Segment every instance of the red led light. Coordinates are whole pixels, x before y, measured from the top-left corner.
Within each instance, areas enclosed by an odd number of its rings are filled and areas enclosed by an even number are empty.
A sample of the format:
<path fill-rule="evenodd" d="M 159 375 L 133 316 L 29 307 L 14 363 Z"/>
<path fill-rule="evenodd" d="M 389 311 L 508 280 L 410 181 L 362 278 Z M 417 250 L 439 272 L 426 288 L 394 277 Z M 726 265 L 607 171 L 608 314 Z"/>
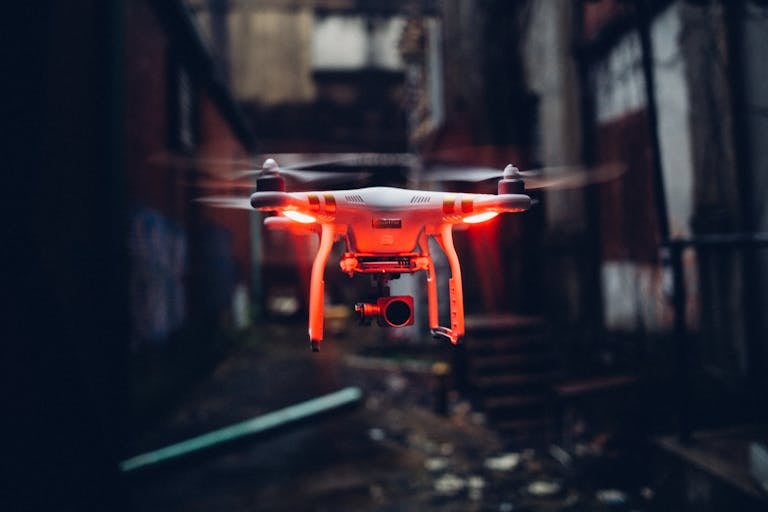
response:
<path fill-rule="evenodd" d="M 473 224 L 481 223 L 489 220 L 497 216 L 499 212 L 491 211 L 488 211 L 481 213 L 467 216 L 462 219 L 464 223 Z"/>
<path fill-rule="evenodd" d="M 318 220 L 313 216 L 309 215 L 293 210 L 287 210 L 283 212 L 286 217 L 294 221 L 305 224 L 315 223 Z"/>

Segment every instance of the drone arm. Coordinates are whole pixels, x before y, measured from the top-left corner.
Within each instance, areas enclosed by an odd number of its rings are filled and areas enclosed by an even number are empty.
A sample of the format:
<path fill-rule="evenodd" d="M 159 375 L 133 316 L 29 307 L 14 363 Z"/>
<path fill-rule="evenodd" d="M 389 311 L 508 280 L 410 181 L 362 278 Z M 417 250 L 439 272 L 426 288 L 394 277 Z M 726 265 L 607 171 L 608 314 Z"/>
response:
<path fill-rule="evenodd" d="M 475 208 L 479 211 L 514 212 L 521 212 L 530 209 L 531 205 L 531 200 L 529 196 L 524 194 L 502 194 L 498 195 L 488 194 L 483 194 L 476 197 L 474 201 Z"/>
<path fill-rule="evenodd" d="M 254 209 L 261 210 L 271 211 L 284 209 L 288 207 L 301 208 L 307 206 L 304 202 L 288 193 L 277 191 L 265 191 L 263 192 L 257 192 L 251 195 L 250 200 L 251 205 Z"/>
<path fill-rule="evenodd" d="M 324 304 L 324 270 L 335 239 L 335 229 L 333 224 L 325 223 L 321 225 L 320 245 L 313 264 L 311 274 L 309 304 L 309 333 L 310 341 L 313 351 L 319 351 L 319 345 L 323 338 Z"/>

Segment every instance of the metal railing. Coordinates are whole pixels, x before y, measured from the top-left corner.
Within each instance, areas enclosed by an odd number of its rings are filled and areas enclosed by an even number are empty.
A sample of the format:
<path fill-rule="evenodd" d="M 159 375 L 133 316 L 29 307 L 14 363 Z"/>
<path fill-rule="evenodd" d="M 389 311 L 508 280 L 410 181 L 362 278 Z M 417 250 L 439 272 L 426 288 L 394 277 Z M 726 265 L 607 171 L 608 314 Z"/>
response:
<path fill-rule="evenodd" d="M 691 343 L 686 320 L 686 304 L 687 300 L 684 276 L 683 254 L 688 248 L 698 251 L 707 250 L 752 250 L 768 248 L 768 233 L 735 233 L 731 234 L 711 234 L 672 239 L 661 245 L 668 250 L 668 260 L 672 271 L 673 281 L 674 334 L 677 344 L 676 358 L 679 410 L 678 438 L 683 443 L 690 443 L 693 429 L 690 410 L 690 373 Z M 753 346 L 759 340 L 751 340 Z"/>

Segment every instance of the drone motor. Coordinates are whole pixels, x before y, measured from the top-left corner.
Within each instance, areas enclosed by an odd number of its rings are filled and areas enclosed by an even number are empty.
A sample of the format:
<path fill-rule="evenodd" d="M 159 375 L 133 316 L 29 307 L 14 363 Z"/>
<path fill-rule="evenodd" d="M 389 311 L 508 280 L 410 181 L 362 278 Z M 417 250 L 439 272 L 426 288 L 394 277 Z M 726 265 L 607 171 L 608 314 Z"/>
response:
<path fill-rule="evenodd" d="M 285 179 L 281 176 L 279 168 L 275 160 L 270 158 L 265 161 L 263 165 L 262 171 L 258 176 L 256 180 L 256 190 L 260 192 L 265 192 L 269 191 L 276 192 L 285 192 L 286 188 Z"/>
<path fill-rule="evenodd" d="M 499 179 L 497 193 L 500 194 L 525 194 L 525 183 L 523 180 L 518 168 L 513 166 L 510 164 L 505 168 L 501 179 Z"/>

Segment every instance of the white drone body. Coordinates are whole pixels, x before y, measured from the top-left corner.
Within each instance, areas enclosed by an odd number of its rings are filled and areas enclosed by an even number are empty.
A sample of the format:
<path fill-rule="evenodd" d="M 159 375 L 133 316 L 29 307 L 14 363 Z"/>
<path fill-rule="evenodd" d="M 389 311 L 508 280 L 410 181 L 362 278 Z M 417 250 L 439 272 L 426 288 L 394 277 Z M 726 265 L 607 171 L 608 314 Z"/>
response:
<path fill-rule="evenodd" d="M 267 186 L 262 188 L 257 179 L 257 191 L 250 196 L 250 204 L 255 210 L 279 212 L 279 216 L 265 218 L 267 227 L 291 229 L 294 223 L 319 226 L 320 244 L 312 267 L 309 296 L 309 336 L 312 348 L 316 352 L 323 339 L 324 297 L 324 272 L 333 244 L 341 239 L 346 242 L 346 250 L 339 264 L 342 271 L 352 276 L 359 273 L 366 273 L 386 279 L 405 273 L 426 272 L 429 326 L 433 336 L 446 338 L 455 345 L 464 334 L 464 312 L 461 273 L 458 256 L 454 247 L 452 231 L 456 224 L 469 225 L 486 221 L 503 212 L 521 212 L 531 208 L 531 198 L 523 192 L 522 181 L 516 178 L 516 169 L 509 165 L 499 183 L 499 194 L 479 194 L 426 191 L 386 187 L 375 187 L 346 190 L 306 192 L 285 192 L 282 182 L 274 187 L 277 165 L 268 160 L 263 168 L 276 170 L 263 178 Z M 391 297 L 385 291 L 375 304 L 356 304 L 355 309 L 363 320 L 376 319 L 382 326 L 399 327 L 413 324 L 413 299 L 407 296 Z M 451 273 L 449 287 L 450 327 L 439 326 L 438 316 L 438 298 L 435 268 L 428 244 L 429 236 L 437 241 L 447 256 Z"/>

